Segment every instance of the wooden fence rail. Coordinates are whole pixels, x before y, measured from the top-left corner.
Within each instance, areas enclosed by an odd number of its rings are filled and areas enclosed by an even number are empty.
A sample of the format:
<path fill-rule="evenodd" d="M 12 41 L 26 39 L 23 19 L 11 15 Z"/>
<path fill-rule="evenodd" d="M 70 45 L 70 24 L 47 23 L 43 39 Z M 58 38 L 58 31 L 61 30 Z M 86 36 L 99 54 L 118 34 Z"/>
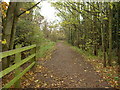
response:
<path fill-rule="evenodd" d="M 34 66 L 35 62 L 36 52 L 36 45 L 27 46 L 25 47 L 21 47 L 21 45 L 17 45 L 19 46 L 16 46 L 16 49 L 8 51 L 2 52 L 0 54 L 1 58 L 0 56 L 1 61 L 3 57 L 4 58 L 8 56 L 14 55 L 15 53 L 15 64 L 11 66 L 0 72 L 0 78 L 1 78 L 6 75 L 13 71 L 14 69 L 15 71 L 15 76 L 14 74 L 15 77 L 9 82 L 4 86 L 2 87 L 4 88 L 8 88 L 12 86 L 13 84 L 15 88 L 20 88 L 20 79 L 26 72 L 30 70 L 30 68 Z M 28 50 L 30 50 L 31 48 L 31 55 L 30 55 L 26 58 L 22 60 L 21 59 L 21 52 Z M 21 72 L 20 70 L 20 66 L 26 63 L 26 62 L 30 61 L 31 61 L 31 64 Z"/>

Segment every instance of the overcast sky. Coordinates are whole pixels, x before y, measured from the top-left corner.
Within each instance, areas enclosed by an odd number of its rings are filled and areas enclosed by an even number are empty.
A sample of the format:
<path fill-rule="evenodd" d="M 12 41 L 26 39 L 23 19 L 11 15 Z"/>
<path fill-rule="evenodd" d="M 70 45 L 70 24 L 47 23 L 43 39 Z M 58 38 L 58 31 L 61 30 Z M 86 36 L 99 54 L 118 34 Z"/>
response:
<path fill-rule="evenodd" d="M 44 0 L 41 4 L 42 7 L 40 12 L 48 21 L 52 21 L 61 20 L 59 19 L 61 18 L 57 17 L 55 8 L 51 6 L 51 4 L 49 2 L 45 1 Z"/>

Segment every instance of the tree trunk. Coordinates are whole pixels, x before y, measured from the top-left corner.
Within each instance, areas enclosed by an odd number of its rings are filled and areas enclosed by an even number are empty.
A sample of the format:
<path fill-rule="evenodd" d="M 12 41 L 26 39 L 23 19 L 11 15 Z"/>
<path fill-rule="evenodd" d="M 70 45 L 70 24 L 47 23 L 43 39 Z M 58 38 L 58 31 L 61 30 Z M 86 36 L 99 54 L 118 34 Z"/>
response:
<path fill-rule="evenodd" d="M 105 43 L 105 25 L 103 25 L 105 24 L 101 25 L 101 32 L 102 44 L 103 57 L 103 66 L 106 67 L 106 56 Z"/>
<path fill-rule="evenodd" d="M 10 4 L 7 11 L 6 18 L 4 19 L 7 19 L 3 21 L 6 21 L 2 23 L 6 23 L 5 24 L 3 28 L 3 34 L 2 38 L 4 41 L 4 39 L 8 42 L 6 44 L 2 45 L 2 51 L 8 51 L 9 49 L 10 41 L 11 33 L 13 22 L 14 11 L 16 4 L 16 2 L 10 2 Z M 8 67 L 9 66 L 9 62 L 8 62 L 7 58 L 4 58 L 2 61 L 2 69 L 4 69 Z"/>
<path fill-rule="evenodd" d="M 9 50 L 12 50 L 13 49 L 15 36 L 17 24 L 18 18 L 18 16 L 19 12 L 18 14 L 19 10 L 20 2 L 17 2 L 15 7 L 16 7 L 14 11 L 13 25 L 12 26 L 11 35 L 10 39 Z M 10 55 L 8 58 L 8 62 L 10 65 L 10 61 L 12 60 L 12 57 Z"/>
<path fill-rule="evenodd" d="M 111 12 L 113 12 L 111 8 L 109 8 L 109 50 L 108 63 L 110 67 L 112 64 L 111 60 L 112 58 L 112 23 L 113 13 Z M 111 5 L 112 5 L 112 4 L 111 3 Z"/>
<path fill-rule="evenodd" d="M 106 67 L 106 63 L 107 65 L 106 60 L 106 54 L 105 41 L 105 24 L 104 20 L 101 20 L 101 37 L 102 47 L 103 59 L 103 67 Z M 100 5 L 99 9 L 101 9 L 102 8 L 104 4 L 102 3 L 98 4 Z M 103 16 L 102 14 L 101 12 L 101 16 Z M 104 17 L 102 17 L 102 18 L 103 18 Z"/>
<path fill-rule="evenodd" d="M 17 2 L 16 5 L 16 7 L 14 11 L 14 16 L 12 28 L 11 33 L 10 43 L 9 48 L 10 50 L 13 49 L 14 44 L 14 40 L 16 31 L 16 28 L 18 20 L 19 8 L 19 7 L 21 3 L 19 2 Z"/>
<path fill-rule="evenodd" d="M 93 38 L 93 42 L 94 40 L 93 45 L 94 45 L 93 48 L 93 53 L 96 57 L 98 55 L 97 48 L 97 30 L 95 24 L 96 26 L 95 22 L 96 24 L 96 17 L 94 17 L 93 20 L 94 25 L 93 26 L 93 35 L 94 33 Z"/>
<path fill-rule="evenodd" d="M 120 13 L 119 9 L 120 11 L 119 6 L 119 2 L 116 7 L 117 11 L 117 21 L 116 19 L 117 23 L 117 29 L 116 27 L 117 31 L 117 36 L 116 37 L 117 41 L 116 39 L 117 43 L 117 54 L 118 58 L 117 62 L 119 65 L 120 67 L 120 41 L 119 34 L 120 24 L 119 26 L 120 18 L 119 20 L 120 14 Z"/>

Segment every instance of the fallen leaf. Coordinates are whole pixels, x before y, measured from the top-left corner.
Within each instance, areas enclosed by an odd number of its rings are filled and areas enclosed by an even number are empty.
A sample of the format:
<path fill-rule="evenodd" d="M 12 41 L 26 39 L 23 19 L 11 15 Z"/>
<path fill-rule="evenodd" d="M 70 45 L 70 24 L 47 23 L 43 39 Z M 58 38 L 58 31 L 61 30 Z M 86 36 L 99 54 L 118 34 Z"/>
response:
<path fill-rule="evenodd" d="M 46 77 L 47 75 L 48 74 L 43 75 Z"/>
<path fill-rule="evenodd" d="M 47 86 L 47 83 L 44 83 L 43 85 L 44 87 Z"/>
<path fill-rule="evenodd" d="M 104 88 L 108 88 L 110 87 L 106 87 Z"/>
<path fill-rule="evenodd" d="M 36 84 L 39 80 L 35 80 Z"/>
<path fill-rule="evenodd" d="M 51 79 L 53 76 L 54 75 L 51 75 Z"/>

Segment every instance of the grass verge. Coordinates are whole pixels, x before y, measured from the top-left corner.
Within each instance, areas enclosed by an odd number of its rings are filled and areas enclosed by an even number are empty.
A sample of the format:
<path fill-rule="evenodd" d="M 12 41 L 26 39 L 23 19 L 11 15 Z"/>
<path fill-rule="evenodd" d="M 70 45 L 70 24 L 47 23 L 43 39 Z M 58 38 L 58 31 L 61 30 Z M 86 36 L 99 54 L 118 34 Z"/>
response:
<path fill-rule="evenodd" d="M 41 45 L 39 49 L 37 54 L 37 58 L 41 58 L 45 57 L 48 51 L 53 50 L 51 49 L 55 46 L 55 42 L 49 41 L 46 42 L 42 44 Z"/>

